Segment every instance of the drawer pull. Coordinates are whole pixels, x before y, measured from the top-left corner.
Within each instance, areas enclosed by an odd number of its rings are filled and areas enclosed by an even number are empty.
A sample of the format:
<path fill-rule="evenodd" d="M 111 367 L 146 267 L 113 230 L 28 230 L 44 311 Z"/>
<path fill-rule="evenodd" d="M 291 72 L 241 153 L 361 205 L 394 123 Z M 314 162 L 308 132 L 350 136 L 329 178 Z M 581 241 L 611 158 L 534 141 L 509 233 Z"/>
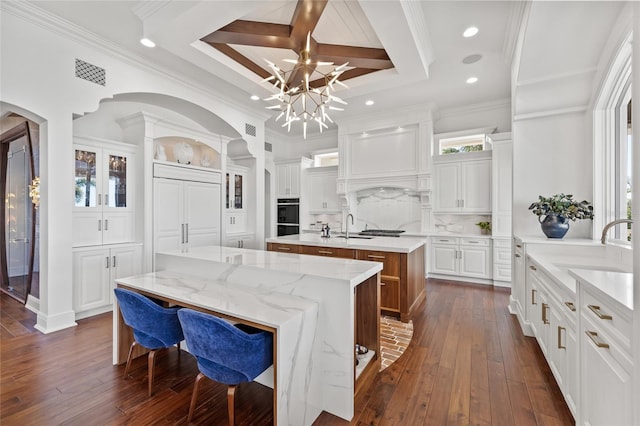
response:
<path fill-rule="evenodd" d="M 375 255 L 368 255 L 369 258 L 378 259 L 385 259 L 385 256 Z"/>
<path fill-rule="evenodd" d="M 518 248 L 521 248 L 523 246 L 519 244 L 516 244 L 517 249 Z"/>
<path fill-rule="evenodd" d="M 477 244 L 481 243 L 479 241 L 471 240 L 466 242 L 467 243 L 473 244 Z"/>
<path fill-rule="evenodd" d="M 548 314 L 549 306 L 548 304 L 544 303 L 542 303 L 542 311 L 541 313 L 543 324 L 549 324 Z"/>
<path fill-rule="evenodd" d="M 558 349 L 566 349 L 566 346 L 563 346 L 562 343 L 562 331 L 565 331 L 566 333 L 566 329 L 564 327 L 558 326 L 557 333 L 558 333 L 557 338 L 557 343 Z"/>
<path fill-rule="evenodd" d="M 576 307 L 575 307 L 574 303 L 570 302 L 564 302 L 567 307 L 572 311 L 574 312 L 576 311 Z"/>
<path fill-rule="evenodd" d="M 529 268 L 534 271 L 538 270 L 537 269 L 534 265 L 530 265 Z"/>
<path fill-rule="evenodd" d="M 321 254 L 329 254 L 329 255 L 333 254 L 333 252 L 324 250 L 318 250 L 318 253 Z"/>
<path fill-rule="evenodd" d="M 536 305 L 537 303 L 535 300 L 535 295 L 537 291 L 538 290 L 532 289 L 531 292 L 531 303 L 532 305 Z"/>
<path fill-rule="evenodd" d="M 278 250 L 285 251 L 289 251 L 292 249 L 288 247 L 278 247 Z"/>
<path fill-rule="evenodd" d="M 441 242 L 451 242 L 451 240 L 443 239 L 438 240 Z"/>
<path fill-rule="evenodd" d="M 382 281 L 380 285 L 382 286 L 386 286 L 387 284 L 383 282 Z"/>
<path fill-rule="evenodd" d="M 609 344 L 602 342 L 597 339 L 598 334 L 595 332 L 587 330 L 588 331 L 585 331 L 586 334 L 598 348 L 610 348 Z"/>
<path fill-rule="evenodd" d="M 604 314 L 600 312 L 600 306 L 594 305 L 588 305 L 589 309 L 597 315 L 600 319 L 607 320 L 612 320 L 612 316 L 607 314 Z"/>
<path fill-rule="evenodd" d="M 517 253 L 513 255 L 517 258 L 520 258 L 521 256 L 521 255 Z"/>

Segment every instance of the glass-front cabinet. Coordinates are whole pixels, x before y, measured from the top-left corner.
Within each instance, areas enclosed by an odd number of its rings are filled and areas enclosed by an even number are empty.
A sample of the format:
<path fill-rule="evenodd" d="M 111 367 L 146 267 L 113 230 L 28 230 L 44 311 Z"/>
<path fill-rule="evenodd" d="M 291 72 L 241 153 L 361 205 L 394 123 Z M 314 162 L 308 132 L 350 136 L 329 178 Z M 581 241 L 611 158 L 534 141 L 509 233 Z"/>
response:
<path fill-rule="evenodd" d="M 75 207 L 80 209 L 87 208 L 126 208 L 128 204 L 127 195 L 128 153 L 111 153 L 102 149 L 80 146 L 76 146 L 75 153 Z"/>
<path fill-rule="evenodd" d="M 74 144 L 74 212 L 73 243 L 74 247 L 127 242 L 134 241 L 133 231 L 132 184 L 131 180 L 132 174 L 130 168 L 135 157 L 135 147 L 117 142 L 109 143 L 96 139 L 96 145 Z M 89 138 L 88 142 L 95 142 Z"/>
<path fill-rule="evenodd" d="M 245 232 L 246 228 L 246 191 L 245 186 L 248 169 L 244 167 L 235 165 L 228 165 L 226 174 L 225 189 L 226 224 L 226 234 L 235 234 Z"/>

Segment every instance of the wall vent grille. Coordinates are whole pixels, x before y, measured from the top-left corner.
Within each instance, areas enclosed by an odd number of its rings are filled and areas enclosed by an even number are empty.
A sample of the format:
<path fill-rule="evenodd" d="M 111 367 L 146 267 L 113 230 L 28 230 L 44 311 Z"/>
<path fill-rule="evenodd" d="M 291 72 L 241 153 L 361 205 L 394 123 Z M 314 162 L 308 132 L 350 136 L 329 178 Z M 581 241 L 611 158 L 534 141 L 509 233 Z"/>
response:
<path fill-rule="evenodd" d="M 106 86 L 106 70 L 104 69 L 76 58 L 75 63 L 75 76 L 82 79 L 86 80 L 99 85 Z"/>
<path fill-rule="evenodd" d="M 272 144 L 268 142 L 265 142 L 264 146 L 265 150 L 265 151 L 269 152 L 273 152 L 272 148 L 273 148 Z"/>
<path fill-rule="evenodd" d="M 246 123 L 245 124 L 245 133 L 248 135 L 256 137 L 256 127 L 253 125 Z"/>

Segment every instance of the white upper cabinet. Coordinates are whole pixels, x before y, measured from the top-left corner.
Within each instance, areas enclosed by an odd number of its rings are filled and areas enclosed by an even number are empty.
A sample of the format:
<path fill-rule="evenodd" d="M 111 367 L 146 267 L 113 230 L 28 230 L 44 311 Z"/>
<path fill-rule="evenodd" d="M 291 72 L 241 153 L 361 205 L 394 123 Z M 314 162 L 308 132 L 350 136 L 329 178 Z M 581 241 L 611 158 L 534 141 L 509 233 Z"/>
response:
<path fill-rule="evenodd" d="M 435 200 L 434 212 L 461 213 L 491 213 L 491 159 L 476 160 L 455 161 L 439 163 L 434 165 L 436 187 L 434 192 Z"/>
<path fill-rule="evenodd" d="M 95 141 L 96 145 L 74 144 L 74 202 L 73 225 L 73 243 L 74 247 L 129 242 L 134 241 L 133 175 L 132 167 L 135 161 L 135 147 L 115 142 Z"/>
<path fill-rule="evenodd" d="M 339 196 L 337 194 L 336 183 L 338 175 L 338 171 L 335 165 L 330 167 L 320 167 L 307 169 L 308 181 L 307 180 L 309 199 L 309 213 L 313 214 L 330 213 L 338 213 L 341 209 L 341 204 Z"/>
<path fill-rule="evenodd" d="M 301 158 L 303 159 L 278 163 L 276 166 L 276 198 L 300 198 L 302 185 L 301 180 L 301 171 L 309 166 L 312 161 L 306 158 Z"/>

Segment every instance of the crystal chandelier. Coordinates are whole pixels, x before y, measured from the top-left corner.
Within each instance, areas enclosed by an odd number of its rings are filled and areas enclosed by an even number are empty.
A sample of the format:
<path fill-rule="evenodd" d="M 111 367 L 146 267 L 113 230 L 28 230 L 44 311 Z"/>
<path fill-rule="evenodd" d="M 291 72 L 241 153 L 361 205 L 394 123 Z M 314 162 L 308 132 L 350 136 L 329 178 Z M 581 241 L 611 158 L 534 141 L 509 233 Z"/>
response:
<path fill-rule="evenodd" d="M 278 92 L 263 100 L 268 101 L 276 101 L 277 103 L 266 108 L 280 111 L 276 121 L 283 117 L 285 121 L 282 127 L 286 127 L 289 132 L 291 128 L 291 124 L 297 121 L 302 121 L 304 139 L 306 140 L 307 124 L 314 122 L 318 124 L 321 133 L 327 126 L 326 121 L 333 122 L 328 113 L 329 110 L 344 110 L 330 103 L 348 104 L 345 101 L 333 94 L 335 84 L 348 87 L 337 79 L 346 69 L 348 62 L 341 65 L 326 73 L 320 71 L 318 67 L 332 66 L 333 62 L 312 61 L 310 57 L 310 34 L 307 34 L 306 49 L 301 51 L 297 60 L 284 59 L 285 62 L 294 63 L 293 68 L 287 71 L 283 70 L 270 61 L 266 60 L 273 74 L 262 82 L 272 82 Z M 310 78 L 315 72 L 323 77 L 313 81 L 313 88 L 310 82 Z"/>

